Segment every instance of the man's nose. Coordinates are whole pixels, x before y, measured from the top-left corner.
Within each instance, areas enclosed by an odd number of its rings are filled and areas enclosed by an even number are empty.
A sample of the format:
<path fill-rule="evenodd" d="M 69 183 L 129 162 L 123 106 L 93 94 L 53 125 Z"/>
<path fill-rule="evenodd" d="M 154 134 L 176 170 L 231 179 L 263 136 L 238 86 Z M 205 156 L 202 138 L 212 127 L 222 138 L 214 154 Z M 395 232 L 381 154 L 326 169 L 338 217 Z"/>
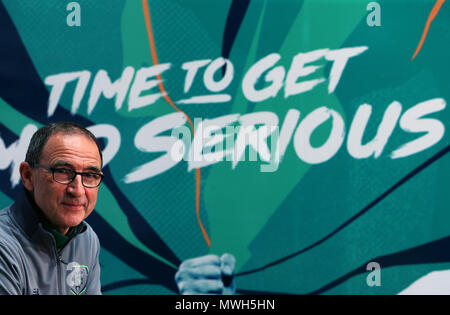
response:
<path fill-rule="evenodd" d="M 80 195 L 84 193 L 84 187 L 82 183 L 82 178 L 80 174 L 76 174 L 75 178 L 73 180 L 69 185 L 68 183 L 67 191 L 72 194 L 75 195 Z"/>

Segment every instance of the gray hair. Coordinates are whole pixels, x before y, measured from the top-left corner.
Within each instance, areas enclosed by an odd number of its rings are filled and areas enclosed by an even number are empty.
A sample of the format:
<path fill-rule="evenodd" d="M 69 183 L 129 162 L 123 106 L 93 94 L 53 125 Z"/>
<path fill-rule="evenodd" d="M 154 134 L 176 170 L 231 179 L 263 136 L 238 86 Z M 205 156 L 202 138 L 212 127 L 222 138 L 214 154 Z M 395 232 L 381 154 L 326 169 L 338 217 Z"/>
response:
<path fill-rule="evenodd" d="M 92 139 L 97 146 L 101 161 L 101 165 L 103 165 L 103 159 L 101 150 L 97 139 L 93 133 L 88 130 L 84 127 L 76 123 L 70 122 L 58 122 L 49 124 L 41 128 L 34 133 L 31 139 L 26 155 L 25 161 L 32 166 L 39 164 L 42 152 L 44 147 L 51 135 L 58 133 L 62 133 L 71 135 L 74 134 L 79 134 L 84 135 Z"/>

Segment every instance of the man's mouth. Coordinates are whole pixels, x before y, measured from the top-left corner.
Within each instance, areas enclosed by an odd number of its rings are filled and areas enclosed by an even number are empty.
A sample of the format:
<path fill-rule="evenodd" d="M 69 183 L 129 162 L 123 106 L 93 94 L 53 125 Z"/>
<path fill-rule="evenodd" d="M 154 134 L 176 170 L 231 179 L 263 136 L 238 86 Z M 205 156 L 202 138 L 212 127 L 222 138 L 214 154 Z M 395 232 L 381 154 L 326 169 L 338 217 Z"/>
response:
<path fill-rule="evenodd" d="M 72 210 L 80 210 L 84 209 L 84 208 L 83 204 L 77 203 L 68 203 L 62 202 L 63 206 Z"/>

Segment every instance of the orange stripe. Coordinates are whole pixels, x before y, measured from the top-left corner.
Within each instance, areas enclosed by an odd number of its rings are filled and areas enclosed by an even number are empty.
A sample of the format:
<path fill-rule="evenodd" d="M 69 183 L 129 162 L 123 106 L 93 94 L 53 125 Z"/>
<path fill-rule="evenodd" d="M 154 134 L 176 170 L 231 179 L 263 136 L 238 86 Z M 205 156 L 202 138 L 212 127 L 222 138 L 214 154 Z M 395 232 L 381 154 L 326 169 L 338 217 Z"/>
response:
<path fill-rule="evenodd" d="M 445 1 L 446 0 L 437 0 L 434 6 L 427 19 L 427 21 L 420 41 L 413 56 L 411 60 L 414 60 L 420 51 L 426 38 L 431 24 L 434 19 L 437 15 L 441 7 Z"/>
<path fill-rule="evenodd" d="M 155 42 L 151 25 L 150 12 L 149 6 L 147 0 L 142 0 L 143 9 L 145 18 L 147 32 L 150 45 L 152 60 L 154 65 L 159 65 L 158 61 L 156 49 Z M 211 246 L 211 242 L 209 237 L 205 229 L 200 217 L 200 192 L 201 174 L 200 169 L 196 169 L 195 172 L 196 186 L 196 211 L 197 219 L 205 240 L 209 248 Z M 193 136 L 195 135 L 194 126 L 190 117 L 184 112 L 176 106 L 169 96 L 165 89 L 163 84 L 161 75 L 159 74 L 157 78 L 159 82 L 158 84 L 159 90 L 163 93 L 163 97 L 169 105 L 177 111 L 184 114 L 191 128 Z"/>

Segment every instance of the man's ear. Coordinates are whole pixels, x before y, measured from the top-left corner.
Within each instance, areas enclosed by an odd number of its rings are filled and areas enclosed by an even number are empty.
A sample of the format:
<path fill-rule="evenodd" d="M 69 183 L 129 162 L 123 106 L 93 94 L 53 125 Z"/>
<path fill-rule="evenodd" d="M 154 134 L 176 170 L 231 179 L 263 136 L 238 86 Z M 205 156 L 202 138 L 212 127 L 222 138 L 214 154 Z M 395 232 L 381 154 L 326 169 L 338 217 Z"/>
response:
<path fill-rule="evenodd" d="M 34 172 L 32 167 L 26 162 L 22 162 L 20 165 L 19 169 L 21 177 L 22 182 L 26 189 L 31 192 L 34 188 Z"/>

